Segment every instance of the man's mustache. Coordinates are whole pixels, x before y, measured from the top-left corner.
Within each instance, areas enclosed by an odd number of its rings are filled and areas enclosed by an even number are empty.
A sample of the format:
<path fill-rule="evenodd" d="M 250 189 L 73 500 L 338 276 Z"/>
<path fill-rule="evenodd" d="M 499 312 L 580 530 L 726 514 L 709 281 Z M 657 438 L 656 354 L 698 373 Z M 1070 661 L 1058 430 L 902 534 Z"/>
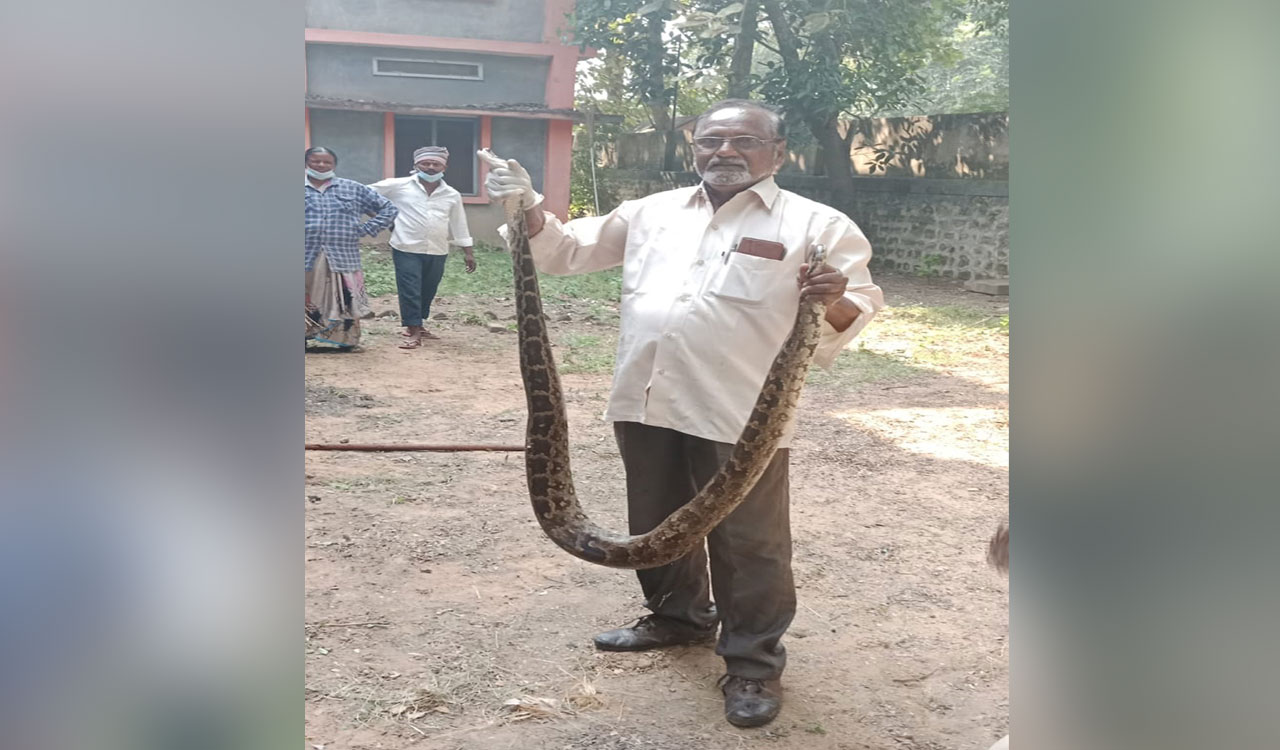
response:
<path fill-rule="evenodd" d="M 714 160 L 708 163 L 708 168 L 712 168 L 726 166 L 745 168 L 747 167 L 746 161 L 730 160 Z"/>

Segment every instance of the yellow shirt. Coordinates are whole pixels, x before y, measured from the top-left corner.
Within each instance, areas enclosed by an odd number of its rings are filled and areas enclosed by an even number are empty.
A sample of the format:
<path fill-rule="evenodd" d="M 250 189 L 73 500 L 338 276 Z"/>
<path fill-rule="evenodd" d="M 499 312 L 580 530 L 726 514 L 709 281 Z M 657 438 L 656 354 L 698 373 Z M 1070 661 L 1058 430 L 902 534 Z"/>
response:
<path fill-rule="evenodd" d="M 846 297 L 862 311 L 848 329 L 839 333 L 826 322 L 814 361 L 826 368 L 883 305 L 883 294 L 867 272 L 871 246 L 856 225 L 839 211 L 777 187 L 770 177 L 730 198 L 716 213 L 701 186 L 673 190 L 626 202 L 606 216 L 577 219 L 564 224 L 548 213 L 546 227 L 529 241 L 538 270 L 552 274 L 575 274 L 622 266 L 621 326 L 612 391 L 605 418 L 611 421 L 635 421 L 725 443 L 736 442 L 754 406 L 772 361 L 792 328 L 799 300 L 797 274 L 811 244 L 825 244 L 829 262 L 850 279 Z M 774 260 L 731 251 L 742 237 L 777 242 L 786 248 L 782 260 Z M 783 444 L 788 446 L 795 424 L 790 424 Z"/>

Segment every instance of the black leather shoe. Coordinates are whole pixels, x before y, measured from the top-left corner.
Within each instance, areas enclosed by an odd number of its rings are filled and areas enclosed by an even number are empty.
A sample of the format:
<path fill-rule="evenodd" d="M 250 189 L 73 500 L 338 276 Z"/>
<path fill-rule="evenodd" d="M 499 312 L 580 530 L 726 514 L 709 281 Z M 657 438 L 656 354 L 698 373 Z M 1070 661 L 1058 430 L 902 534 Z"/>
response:
<path fill-rule="evenodd" d="M 635 625 L 616 629 L 599 634 L 593 639 L 596 649 L 604 651 L 642 651 L 671 646 L 704 643 L 713 640 L 715 633 L 715 626 L 699 628 L 659 615 L 646 615 L 638 620 Z"/>
<path fill-rule="evenodd" d="M 780 711 L 782 700 L 782 690 L 780 680 L 757 680 L 728 675 L 724 675 L 719 683 L 725 698 L 725 714 L 728 721 L 735 726 L 745 728 L 762 726 L 774 720 Z"/>

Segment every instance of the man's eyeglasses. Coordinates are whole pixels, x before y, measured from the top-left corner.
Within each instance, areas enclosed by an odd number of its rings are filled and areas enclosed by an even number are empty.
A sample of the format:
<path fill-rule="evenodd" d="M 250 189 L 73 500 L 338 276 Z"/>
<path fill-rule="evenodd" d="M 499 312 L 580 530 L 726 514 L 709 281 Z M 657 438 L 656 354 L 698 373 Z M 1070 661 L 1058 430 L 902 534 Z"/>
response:
<path fill-rule="evenodd" d="M 727 141 L 735 151 L 744 153 L 758 150 L 768 143 L 774 143 L 781 139 L 762 139 L 752 136 L 738 136 L 729 138 L 721 137 L 698 137 L 693 139 L 694 146 L 697 150 L 705 152 L 717 152 Z"/>

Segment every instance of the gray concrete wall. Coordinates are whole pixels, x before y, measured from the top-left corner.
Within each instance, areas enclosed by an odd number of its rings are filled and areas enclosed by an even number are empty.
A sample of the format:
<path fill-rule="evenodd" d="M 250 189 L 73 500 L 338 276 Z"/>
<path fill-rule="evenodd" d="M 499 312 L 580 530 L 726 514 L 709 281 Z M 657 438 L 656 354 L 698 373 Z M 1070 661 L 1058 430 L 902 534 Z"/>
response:
<path fill-rule="evenodd" d="M 542 191 L 547 143 L 547 122 L 542 120 L 494 117 L 492 123 L 492 150 L 501 157 L 517 159 L 529 172 L 536 190 Z"/>
<path fill-rule="evenodd" d="M 1008 277 L 1009 250 L 1008 185 L 1001 181 L 879 178 L 855 178 L 857 190 L 850 204 L 839 207 L 856 222 L 869 239 L 873 249 L 873 268 L 962 279 Z M 619 202 L 699 182 L 695 174 L 602 169 L 596 173 L 602 182 L 602 200 L 607 196 L 613 200 L 601 206 L 602 211 L 612 210 Z M 823 178 L 784 175 L 777 179 L 781 187 L 832 206 L 833 202 Z"/>
<path fill-rule="evenodd" d="M 935 193 L 898 193 L 869 191 L 857 194 L 846 212 L 857 222 L 872 244 L 875 259 L 873 267 L 924 275 L 935 275 L 960 279 L 1009 277 L 1009 213 L 1007 196 Z"/>
<path fill-rule="evenodd" d="M 306 0 L 306 26 L 314 28 L 406 34 L 425 36 L 469 38 L 532 42 L 541 42 L 544 19 L 544 3 L 540 0 Z"/>
<path fill-rule="evenodd" d="M 339 162 L 336 170 L 339 176 L 368 184 L 382 179 L 383 167 L 383 117 L 382 113 L 311 109 L 310 116 L 312 145 L 331 148 L 338 154 Z"/>
<path fill-rule="evenodd" d="M 497 232 L 497 228 L 506 222 L 501 205 L 497 203 L 489 204 L 469 204 L 465 206 L 465 211 L 473 239 L 478 243 L 483 243 L 497 247 L 504 247 L 503 240 Z"/>
<path fill-rule="evenodd" d="M 306 47 L 308 94 L 320 97 L 431 106 L 526 103 L 545 104 L 545 88 L 549 70 L 549 60 L 544 59 L 396 48 L 314 44 Z M 482 81 L 373 75 L 373 61 L 375 57 L 434 60 L 480 63 L 484 66 Z"/>

